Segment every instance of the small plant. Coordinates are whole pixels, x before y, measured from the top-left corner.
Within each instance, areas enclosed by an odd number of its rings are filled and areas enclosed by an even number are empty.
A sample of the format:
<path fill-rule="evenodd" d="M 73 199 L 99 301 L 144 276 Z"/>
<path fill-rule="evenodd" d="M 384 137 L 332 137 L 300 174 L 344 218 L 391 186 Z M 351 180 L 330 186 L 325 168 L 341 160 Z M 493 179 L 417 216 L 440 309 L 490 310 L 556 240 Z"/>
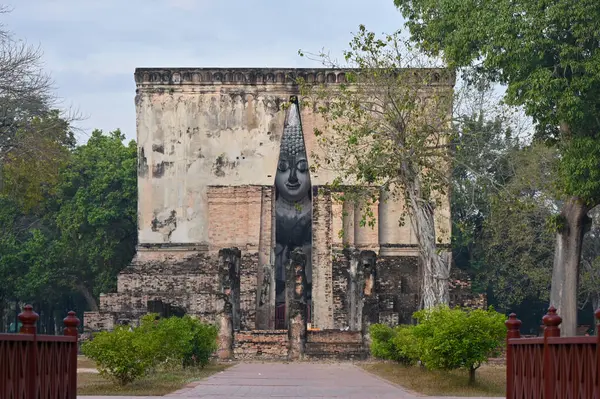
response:
<path fill-rule="evenodd" d="M 125 385 L 147 374 L 152 365 L 150 349 L 143 341 L 139 339 L 139 334 L 137 334 L 127 326 L 119 326 L 110 332 L 101 332 L 95 335 L 92 341 L 85 342 L 82 346 L 82 352 L 88 357 L 96 362 L 100 374 L 120 385 Z"/>
<path fill-rule="evenodd" d="M 184 319 L 190 326 L 192 336 L 191 349 L 184 353 L 183 361 L 185 366 L 198 366 L 203 367 L 208 364 L 211 356 L 217 349 L 217 341 L 218 331 L 215 325 L 200 323 L 199 321 L 189 318 L 188 319 L 184 318 Z"/>
<path fill-rule="evenodd" d="M 487 310 L 478 309 L 470 310 L 457 308 L 451 309 L 445 305 L 431 309 L 421 310 L 413 315 L 418 322 L 413 331 L 415 337 L 419 344 L 419 358 L 428 369 L 451 369 L 464 368 L 469 370 L 469 383 L 475 383 L 475 371 L 490 357 L 498 354 L 506 335 L 505 316 L 497 312 L 491 307 Z"/>

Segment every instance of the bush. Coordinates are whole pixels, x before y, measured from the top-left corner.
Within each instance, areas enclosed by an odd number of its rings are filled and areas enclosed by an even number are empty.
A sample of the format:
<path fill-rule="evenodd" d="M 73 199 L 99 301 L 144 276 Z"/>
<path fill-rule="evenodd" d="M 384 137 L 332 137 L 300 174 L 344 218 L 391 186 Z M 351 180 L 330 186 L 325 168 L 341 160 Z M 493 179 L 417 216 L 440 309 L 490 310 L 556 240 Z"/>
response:
<path fill-rule="evenodd" d="M 208 364 L 211 356 L 218 348 L 217 342 L 218 330 L 215 325 L 204 324 L 190 318 L 186 320 L 190 325 L 192 336 L 191 349 L 184 353 L 183 361 L 184 366 L 198 366 L 203 367 Z"/>
<path fill-rule="evenodd" d="M 409 365 L 415 364 L 419 360 L 420 354 L 418 343 L 414 333 L 416 326 L 402 325 L 395 328 L 396 333 L 392 340 L 393 347 L 395 352 L 395 356 L 394 360 Z"/>
<path fill-rule="evenodd" d="M 406 364 L 414 364 L 418 359 L 418 347 L 413 334 L 413 330 L 414 326 L 409 326 L 403 325 L 392 328 L 386 325 L 379 324 L 375 324 L 370 327 L 371 342 L 371 354 L 378 358 L 392 360 Z"/>
<path fill-rule="evenodd" d="M 498 354 L 506 335 L 505 316 L 497 312 L 491 307 L 487 310 L 464 310 L 459 308 L 451 309 L 446 306 L 416 312 L 413 316 L 418 322 L 413 331 L 415 337 L 418 342 L 420 360 L 430 369 L 450 369 L 465 368 L 469 370 L 471 384 L 475 379 L 475 370 L 490 357 Z"/>
<path fill-rule="evenodd" d="M 204 367 L 209 361 L 212 354 L 217 348 L 217 330 L 215 326 L 205 324 L 187 315 L 181 318 L 173 317 L 159 320 L 156 314 L 150 314 L 141 318 L 139 326 L 133 329 L 126 327 L 119 327 L 112 332 L 102 332 L 95 336 L 93 340 L 85 343 L 82 349 L 84 354 L 97 362 L 100 372 L 121 385 L 125 385 L 144 375 L 153 368 L 159 366 L 166 367 L 199 366 Z"/>
<path fill-rule="evenodd" d="M 392 341 L 395 335 L 395 331 L 389 326 L 381 324 L 372 324 L 369 330 L 371 338 L 371 352 L 372 356 L 382 359 L 390 360 L 394 360 L 395 352 Z"/>
<path fill-rule="evenodd" d="M 498 354 L 506 335 L 505 316 L 495 311 L 491 307 L 487 310 L 450 309 L 446 306 L 417 312 L 413 315 L 419 324 L 412 326 L 403 325 L 392 329 L 386 325 L 376 324 L 370 327 L 371 341 L 371 352 L 374 357 L 391 360 L 406 364 L 414 364 L 420 360 L 428 369 L 449 369 L 464 368 L 469 370 L 471 383 L 475 381 L 475 370 L 490 357 Z"/>
<path fill-rule="evenodd" d="M 150 354 L 150 348 L 146 346 L 144 341 L 139 339 L 139 335 L 125 326 L 119 326 L 111 332 L 101 332 L 95 335 L 92 341 L 85 342 L 82 346 L 82 352 L 97 363 L 100 374 L 105 377 L 112 380 L 120 385 L 125 385 L 145 375 L 152 366 L 152 362 Z"/>

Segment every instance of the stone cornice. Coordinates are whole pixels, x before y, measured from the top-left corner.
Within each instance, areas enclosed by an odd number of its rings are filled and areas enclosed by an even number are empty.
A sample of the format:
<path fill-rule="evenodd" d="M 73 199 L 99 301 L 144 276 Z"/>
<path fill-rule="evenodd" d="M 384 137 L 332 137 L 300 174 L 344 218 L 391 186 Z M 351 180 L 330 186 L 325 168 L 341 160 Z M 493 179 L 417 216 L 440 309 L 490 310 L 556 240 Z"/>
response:
<path fill-rule="evenodd" d="M 320 83 L 339 84 L 346 83 L 345 72 L 349 70 L 324 68 L 136 68 L 135 75 L 137 88 L 191 85 L 266 85 L 295 86 L 297 77 L 303 78 L 307 83 Z M 441 86 L 453 86 L 455 82 L 455 74 L 445 69 L 433 68 L 424 68 L 422 69 L 413 69 L 414 74 L 427 74 L 432 77 L 428 80 L 430 85 Z"/>

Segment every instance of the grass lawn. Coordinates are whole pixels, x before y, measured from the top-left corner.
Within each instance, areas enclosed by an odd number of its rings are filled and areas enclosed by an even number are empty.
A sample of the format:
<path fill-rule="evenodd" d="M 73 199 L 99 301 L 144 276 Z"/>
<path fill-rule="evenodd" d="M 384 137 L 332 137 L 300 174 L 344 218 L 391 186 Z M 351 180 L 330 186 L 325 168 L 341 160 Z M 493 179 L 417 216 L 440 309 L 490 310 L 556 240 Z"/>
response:
<path fill-rule="evenodd" d="M 85 356 L 79 355 L 77 359 L 77 367 L 86 369 L 89 368 L 89 369 L 96 368 L 96 364 L 93 360 L 89 359 Z"/>
<path fill-rule="evenodd" d="M 171 371 L 163 371 L 149 375 L 128 385 L 121 387 L 95 373 L 79 373 L 77 382 L 78 386 L 77 395 L 116 395 L 139 396 L 161 396 L 172 392 L 182 388 L 187 384 L 193 381 L 202 379 L 221 371 L 229 367 L 229 365 L 211 364 L 202 369 L 191 369 Z M 83 363 L 87 368 L 91 364 L 84 361 L 87 359 L 82 359 L 79 363 L 80 368 Z"/>
<path fill-rule="evenodd" d="M 372 373 L 412 391 L 434 396 L 494 396 L 505 397 L 506 366 L 483 365 L 476 371 L 476 384 L 470 387 L 468 383 L 468 370 L 440 371 L 430 371 L 417 367 L 409 367 L 394 363 L 367 363 L 361 367 Z"/>

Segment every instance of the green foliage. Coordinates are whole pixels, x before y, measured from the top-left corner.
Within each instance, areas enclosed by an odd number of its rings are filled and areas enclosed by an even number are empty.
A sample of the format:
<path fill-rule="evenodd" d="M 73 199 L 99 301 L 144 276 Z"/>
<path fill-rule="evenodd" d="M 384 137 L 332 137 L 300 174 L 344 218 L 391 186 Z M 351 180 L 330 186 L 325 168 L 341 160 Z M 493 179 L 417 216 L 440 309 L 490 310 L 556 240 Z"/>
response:
<path fill-rule="evenodd" d="M 372 208 L 382 192 L 384 197 L 402 203 L 410 217 L 423 264 L 432 265 L 424 270 L 422 306 L 428 307 L 449 301 L 445 284 L 432 284 L 440 276 L 448 276 L 450 265 L 447 258 L 437 247 L 449 235 L 447 229 L 436 229 L 444 224 L 434 222 L 434 209 L 443 209 L 449 182 L 450 150 L 449 145 L 452 92 L 450 84 L 438 84 L 433 82 L 449 82 L 454 78 L 444 69 L 427 69 L 417 72 L 413 68 L 419 66 L 435 66 L 405 44 L 399 32 L 378 36 L 361 25 L 344 53 L 345 65 L 340 65 L 323 52 L 317 56 L 326 67 L 344 68 L 347 83 L 332 85 L 300 81 L 303 106 L 313 108 L 325 122 L 322 130 L 314 131 L 320 149 L 319 154 L 310 154 L 314 169 L 334 170 L 337 177 L 330 186 L 334 197 L 343 196 L 346 201 L 360 204 L 361 226 L 375 226 L 375 215 Z"/>
<path fill-rule="evenodd" d="M 405 364 L 415 364 L 419 358 L 419 349 L 414 334 L 414 330 L 415 326 L 402 325 L 392 328 L 386 325 L 379 324 L 375 324 L 370 326 L 371 344 L 371 354 L 375 357 L 383 359 L 392 360 Z"/>
<path fill-rule="evenodd" d="M 137 187 L 135 143 L 123 144 L 124 136 L 118 131 L 105 135 L 96 130 L 86 144 L 73 148 L 72 135 L 67 122 L 59 118 L 58 114 L 52 113 L 43 118 L 34 118 L 29 126 L 30 130 L 20 130 L 15 134 L 21 144 L 32 143 L 21 147 L 14 147 L 5 159 L 2 169 L 4 185 L 0 193 L 0 278 L 11 283 L 0 287 L 0 307 L 7 301 L 14 304 L 15 300 L 35 303 L 37 308 L 52 318 L 53 309 L 61 309 L 60 318 L 64 317 L 64 307 L 80 311 L 97 309 L 97 295 L 115 288 L 117 274 L 132 260 L 137 240 Z M 54 332 L 54 320 L 40 321 L 42 331 Z"/>
<path fill-rule="evenodd" d="M 126 326 L 119 326 L 110 332 L 101 332 L 95 335 L 92 341 L 85 342 L 82 346 L 82 351 L 86 356 L 95 361 L 101 374 L 121 385 L 125 385 L 147 374 L 150 369 L 153 365 L 152 356 L 152 351 L 147 344 L 144 336 L 131 330 Z"/>
<path fill-rule="evenodd" d="M 371 341 L 371 354 L 375 357 L 388 360 L 396 360 L 394 347 L 392 341 L 392 340 L 395 335 L 394 329 L 386 325 L 380 324 L 372 324 L 369 329 Z"/>
<path fill-rule="evenodd" d="M 137 240 L 137 155 L 135 143 L 123 144 L 124 135 L 117 129 L 106 136 L 100 131 L 94 131 L 86 144 L 76 148 L 66 168 L 62 170 L 56 194 L 50 206 L 55 216 L 54 222 L 60 233 L 60 240 L 65 251 L 62 273 L 74 283 L 74 289 L 80 290 L 86 297 L 91 308 L 97 306 L 92 301 L 92 296 L 97 297 L 100 293 L 110 291 L 115 288 L 116 276 L 131 260 L 134 254 Z"/>
<path fill-rule="evenodd" d="M 557 219 L 555 215 L 559 207 L 552 188 L 553 176 L 557 161 L 557 153 L 555 149 L 542 145 L 533 145 L 522 149 L 511 151 L 508 155 L 511 166 L 511 174 L 500 191 L 488 195 L 489 208 L 480 233 L 474 246 L 472 255 L 474 259 L 470 266 L 476 284 L 485 288 L 492 296 L 496 305 L 503 309 L 508 310 L 526 301 L 547 302 L 552 271 L 556 230 L 549 229 L 549 223 Z"/>
<path fill-rule="evenodd" d="M 600 203 L 600 136 L 595 136 L 573 137 L 564 147 L 561 152 L 561 158 L 558 166 L 557 181 L 558 190 L 566 195 L 573 195 L 584 200 L 587 206 L 593 206 Z"/>
<path fill-rule="evenodd" d="M 417 319 L 418 325 L 390 327 L 377 324 L 371 326 L 370 331 L 372 343 L 371 348 L 372 355 L 379 358 L 397 361 L 407 364 L 414 364 L 420 360 L 425 367 L 432 369 L 453 369 L 464 368 L 469 370 L 474 379 L 474 371 L 490 357 L 498 354 L 506 335 L 505 316 L 495 311 L 491 307 L 487 310 L 478 309 L 470 310 L 442 306 L 434 308 L 426 309 L 417 312 L 412 316 Z"/>
<path fill-rule="evenodd" d="M 599 152 L 597 135 L 600 129 L 600 49 L 598 42 L 600 35 L 600 9 L 594 1 L 587 0 L 574 3 L 568 0 L 545 2 L 502 0 L 483 2 L 468 0 L 394 0 L 407 21 L 412 40 L 431 55 L 440 55 L 453 68 L 473 66 L 477 72 L 508 86 L 505 98 L 508 104 L 522 105 L 535 122 L 539 137 L 552 142 L 559 142 L 563 158 L 560 186 L 565 195 L 577 197 L 587 203 L 598 203 L 600 199 L 600 186 L 597 182 Z"/>
<path fill-rule="evenodd" d="M 159 320 L 155 314 L 149 314 L 142 318 L 139 326 L 134 328 L 120 327 L 111 332 L 102 332 L 94 336 L 93 340 L 85 343 L 82 348 L 84 354 L 97 362 L 100 372 L 122 385 L 129 383 L 158 367 L 168 368 L 186 366 L 197 366 L 204 367 L 209 363 L 210 357 L 217 348 L 217 328 L 212 325 L 205 324 L 187 315 L 181 318 L 173 317 Z"/>
<path fill-rule="evenodd" d="M 42 116 L 33 118 L 26 127 L 17 129 L 14 139 L 17 144 L 0 160 L 0 175 L 3 179 L 0 183 L 2 193 L 16 200 L 26 213 L 40 213 L 45 197 L 53 195 L 59 178 L 60 169 L 65 166 L 69 158 L 69 152 L 74 146 L 74 136 L 68 122 L 61 117 L 58 111 L 51 111 Z"/>
<path fill-rule="evenodd" d="M 208 364 L 211 355 L 217 348 L 217 329 L 214 325 L 205 324 L 187 315 L 181 318 L 173 317 L 162 319 L 157 319 L 156 315 L 150 314 L 142 318 L 139 327 L 135 330 L 144 334 L 149 345 L 152 349 L 153 356 L 157 362 L 187 366 L 199 366 L 203 367 Z"/>
<path fill-rule="evenodd" d="M 495 311 L 491 308 L 487 310 L 477 309 L 473 310 L 453 309 L 446 307 L 437 307 L 437 308 L 421 310 L 413 315 L 418 323 L 415 328 L 414 335 L 418 341 L 420 349 L 419 353 L 421 361 L 430 369 L 448 369 L 465 368 L 471 370 L 475 370 L 491 356 L 497 355 L 506 335 L 505 316 Z"/>

